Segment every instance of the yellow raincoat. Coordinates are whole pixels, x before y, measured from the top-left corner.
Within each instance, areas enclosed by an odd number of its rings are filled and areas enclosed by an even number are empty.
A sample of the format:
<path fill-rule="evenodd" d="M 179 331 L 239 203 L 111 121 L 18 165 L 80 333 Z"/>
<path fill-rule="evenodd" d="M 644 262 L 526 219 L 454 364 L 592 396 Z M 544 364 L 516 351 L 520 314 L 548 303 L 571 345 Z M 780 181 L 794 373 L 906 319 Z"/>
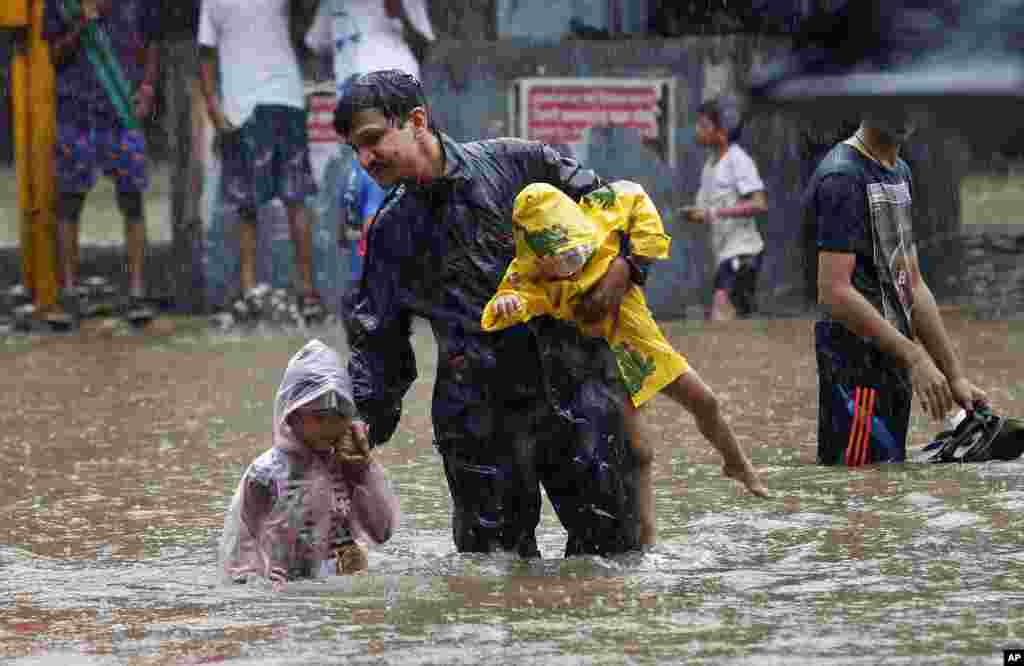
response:
<path fill-rule="evenodd" d="M 42 309 L 55 305 L 57 294 L 57 269 L 55 235 L 54 145 L 56 129 L 55 106 L 55 76 L 48 43 L 42 38 L 44 0 L 1 0 L 0 5 L 0 28 L 27 29 L 26 48 L 15 53 L 11 69 L 16 152 L 15 156 L 20 216 L 19 229 L 24 281 L 32 292 L 35 304 Z"/>
<path fill-rule="evenodd" d="M 527 186 L 516 198 L 513 216 L 516 254 L 494 296 L 484 309 L 480 325 L 487 331 L 496 331 L 544 315 L 575 322 L 585 334 L 607 339 L 617 359 L 621 375 L 635 405 L 639 406 L 689 369 L 688 361 L 670 345 L 655 322 L 640 288 L 632 283 L 625 295 L 617 322 L 611 317 L 590 326 L 577 319 L 575 311 L 581 296 L 597 284 L 620 253 L 621 235 L 628 232 L 633 254 L 651 259 L 666 259 L 669 255 L 670 237 L 665 234 L 660 216 L 652 201 L 640 185 L 627 181 L 618 181 L 585 196 L 578 205 L 558 189 L 546 184 L 536 183 Z M 538 260 L 550 256 L 580 261 L 583 268 L 567 279 L 544 280 L 540 277 Z M 496 299 L 505 294 L 515 294 L 521 301 L 521 308 L 509 316 L 498 316 L 495 306 Z"/>

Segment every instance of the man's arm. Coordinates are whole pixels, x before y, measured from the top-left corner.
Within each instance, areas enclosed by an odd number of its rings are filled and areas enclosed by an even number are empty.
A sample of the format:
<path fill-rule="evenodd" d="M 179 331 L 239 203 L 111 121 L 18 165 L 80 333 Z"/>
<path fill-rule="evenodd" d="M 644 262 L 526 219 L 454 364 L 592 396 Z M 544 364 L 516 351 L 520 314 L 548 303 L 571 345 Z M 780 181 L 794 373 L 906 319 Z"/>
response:
<path fill-rule="evenodd" d="M 985 394 L 967 380 L 959 357 L 948 335 L 933 294 L 921 275 L 916 246 L 911 257 L 910 275 L 913 298 L 912 320 L 916 335 L 948 382 L 954 400 L 966 409 L 972 409 L 975 402 L 988 402 Z"/>
<path fill-rule="evenodd" d="M 209 0 L 204 0 L 201 5 L 198 37 L 200 57 L 199 68 L 199 78 L 200 88 L 203 95 L 210 120 L 215 130 L 219 133 L 230 131 L 232 126 L 223 112 L 218 91 L 218 53 L 219 31 L 212 15 L 213 9 Z"/>
<path fill-rule="evenodd" d="M 661 216 L 653 201 L 643 187 L 638 184 L 626 181 L 620 181 L 611 185 L 617 195 L 624 198 L 629 217 L 623 236 L 623 246 L 620 251 L 621 255 L 630 265 L 632 281 L 639 285 L 644 285 L 650 265 L 656 260 L 668 258 L 671 238 L 666 234 Z"/>
<path fill-rule="evenodd" d="M 333 54 L 334 37 L 333 32 L 333 21 L 330 13 L 329 2 L 320 1 L 312 24 L 306 34 L 304 40 L 307 47 L 316 54 L 322 56 Z"/>
<path fill-rule="evenodd" d="M 874 248 L 869 229 L 870 212 L 867 206 L 867 195 L 865 187 L 857 178 L 844 174 L 832 174 L 822 178 L 812 196 L 811 203 L 817 223 L 818 273 L 818 303 L 832 318 L 846 326 L 851 332 L 874 341 L 880 349 L 896 359 L 905 367 L 910 368 L 923 353 L 919 346 L 901 333 L 855 288 L 852 282 L 858 255 L 872 256 Z"/>
<path fill-rule="evenodd" d="M 155 97 L 156 86 L 160 75 L 160 51 L 159 44 L 164 40 L 162 6 L 158 3 L 151 3 L 142 13 L 142 22 L 140 26 L 140 31 L 144 39 L 143 55 L 144 61 L 143 77 L 135 94 L 135 114 L 140 121 L 144 121 L 152 114 Z"/>
<path fill-rule="evenodd" d="M 919 361 L 924 350 L 897 330 L 852 284 L 852 277 L 856 262 L 856 254 L 844 252 L 820 251 L 818 255 L 818 302 L 835 321 L 839 322 L 856 335 L 873 340 L 882 351 L 895 358 L 905 367 L 909 368 Z"/>
<path fill-rule="evenodd" d="M 732 151 L 731 170 L 736 190 L 740 196 L 739 202 L 734 206 L 715 209 L 711 217 L 730 217 L 749 218 L 767 214 L 769 207 L 765 184 L 754 161 L 744 150 Z"/>
<path fill-rule="evenodd" d="M 402 399 L 417 377 L 416 359 L 411 343 L 412 317 L 399 300 L 401 268 L 398 263 L 404 254 L 401 239 L 386 236 L 388 228 L 394 229 L 402 221 L 385 219 L 386 225 L 379 220 L 370 227 L 362 279 L 357 287 L 346 300 L 343 321 L 351 353 L 348 368 L 352 383 L 354 402 L 361 417 L 369 427 L 368 439 L 372 448 L 389 440 L 397 427 L 401 415 Z"/>
<path fill-rule="evenodd" d="M 952 407 L 953 399 L 949 384 L 926 351 L 901 333 L 888 321 L 853 286 L 851 279 L 857 256 L 847 253 L 820 251 L 819 255 L 818 280 L 819 303 L 825 308 L 833 319 L 841 323 L 853 333 L 871 340 L 884 352 L 893 357 L 906 368 L 912 371 L 914 388 L 925 411 L 936 419 L 942 419 Z"/>
<path fill-rule="evenodd" d="M 200 53 L 200 86 L 206 105 L 207 112 L 214 129 L 219 133 L 230 131 L 233 127 L 223 112 L 217 89 L 217 48 L 202 45 L 199 47 Z"/>

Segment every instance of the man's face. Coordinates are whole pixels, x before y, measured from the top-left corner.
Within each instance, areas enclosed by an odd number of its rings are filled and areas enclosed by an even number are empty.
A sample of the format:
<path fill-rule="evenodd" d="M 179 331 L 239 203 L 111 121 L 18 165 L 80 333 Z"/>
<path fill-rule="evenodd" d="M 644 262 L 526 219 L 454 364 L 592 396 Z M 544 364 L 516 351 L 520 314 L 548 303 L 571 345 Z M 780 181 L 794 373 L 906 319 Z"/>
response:
<path fill-rule="evenodd" d="M 866 124 L 882 134 L 890 142 L 897 145 L 904 144 L 918 129 L 918 121 L 913 113 L 898 108 L 883 113 L 879 112 L 872 112 L 865 120 Z"/>
<path fill-rule="evenodd" d="M 355 152 L 361 165 L 381 187 L 390 187 L 403 180 L 415 179 L 421 170 L 423 159 L 421 146 L 416 137 L 417 120 L 411 116 L 400 127 L 397 119 L 390 119 L 374 108 L 357 112 L 353 117 L 352 128 L 347 140 Z"/>

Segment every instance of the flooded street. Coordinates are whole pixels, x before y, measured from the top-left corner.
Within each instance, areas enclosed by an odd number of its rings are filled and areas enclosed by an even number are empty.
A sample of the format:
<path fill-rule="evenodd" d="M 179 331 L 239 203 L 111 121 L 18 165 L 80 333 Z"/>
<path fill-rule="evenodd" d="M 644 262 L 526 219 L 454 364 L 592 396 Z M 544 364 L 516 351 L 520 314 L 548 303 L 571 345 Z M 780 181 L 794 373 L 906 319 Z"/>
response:
<path fill-rule="evenodd" d="M 393 441 L 377 451 L 400 496 L 404 518 L 392 541 L 370 552 L 370 576 L 291 584 L 282 594 L 258 585 L 222 587 L 216 572 L 216 548 L 225 506 L 246 464 L 270 445 L 272 400 L 286 362 L 307 338 L 297 335 L 239 337 L 213 334 L 183 320 L 168 320 L 144 335 L 95 326 L 67 336 L 0 339 L 3 392 L 0 440 L 0 661 L 21 664 L 535 664 L 705 663 L 844 664 L 1002 663 L 1002 649 L 1024 645 L 1024 462 L 959 466 L 898 465 L 851 470 L 815 466 L 817 388 L 810 320 L 746 321 L 727 326 L 688 322 L 667 323 L 665 332 L 724 400 L 728 418 L 775 497 L 758 501 L 721 476 L 717 457 L 676 405 L 659 396 L 645 415 L 659 441 L 656 473 L 660 544 L 650 553 L 613 559 L 561 559 L 565 535 L 547 504 L 539 535 L 541 561 L 458 555 L 451 541 L 449 498 L 439 457 L 431 446 L 429 411 L 435 348 L 424 325 L 415 334 L 421 376 L 405 400 L 403 421 Z M 973 380 L 988 392 L 996 413 L 1024 417 L 1024 321 L 980 321 L 950 312 L 945 319 Z M 910 447 L 919 448 L 939 430 L 915 406 Z M 332 329 L 323 340 L 337 345 L 339 332 Z"/>

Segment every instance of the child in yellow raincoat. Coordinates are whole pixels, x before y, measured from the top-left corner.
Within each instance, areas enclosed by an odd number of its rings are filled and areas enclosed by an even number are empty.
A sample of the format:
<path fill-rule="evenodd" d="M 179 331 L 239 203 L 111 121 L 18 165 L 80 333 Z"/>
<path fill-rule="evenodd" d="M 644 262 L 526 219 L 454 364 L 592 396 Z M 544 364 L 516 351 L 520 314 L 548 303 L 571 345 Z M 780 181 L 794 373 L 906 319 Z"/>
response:
<path fill-rule="evenodd" d="M 579 205 L 553 186 L 537 182 L 524 188 L 515 200 L 513 215 L 516 254 L 495 294 L 483 311 L 481 325 L 485 331 L 496 331 L 544 315 L 575 322 L 585 334 L 607 339 L 616 357 L 622 378 L 632 400 L 626 408 L 628 420 L 635 419 L 635 410 L 661 391 L 692 413 L 701 432 L 723 456 L 725 474 L 740 481 L 755 495 L 768 496 L 763 484 L 723 418 L 715 395 L 664 337 L 647 306 L 642 290 L 635 283 L 629 286 L 618 312 L 594 324 L 585 323 L 575 312 L 581 297 L 598 283 L 620 253 L 622 234 L 629 235 L 632 254 L 649 259 L 667 259 L 671 239 L 665 232 L 657 209 L 640 184 L 618 181 L 584 196 Z M 641 541 L 651 546 L 656 534 L 653 502 L 652 451 L 637 450 L 640 503 Z"/>

